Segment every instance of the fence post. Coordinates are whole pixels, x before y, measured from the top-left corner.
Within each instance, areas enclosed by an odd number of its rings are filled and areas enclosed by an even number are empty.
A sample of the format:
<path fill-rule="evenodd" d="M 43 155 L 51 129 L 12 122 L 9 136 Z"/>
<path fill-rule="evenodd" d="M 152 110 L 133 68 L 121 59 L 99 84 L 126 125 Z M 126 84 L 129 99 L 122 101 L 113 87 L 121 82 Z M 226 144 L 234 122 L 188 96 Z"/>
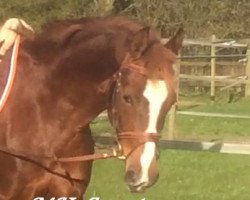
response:
<path fill-rule="evenodd" d="M 250 49 L 249 47 L 246 53 L 247 60 L 246 69 L 246 74 L 248 78 L 247 80 L 250 80 Z M 245 92 L 245 96 L 248 97 L 250 96 L 250 83 L 246 83 Z"/>
<path fill-rule="evenodd" d="M 175 103 L 176 104 L 172 105 L 170 112 L 168 123 L 167 139 L 166 137 L 167 140 L 173 140 L 175 137 L 174 129 L 175 125 L 176 115 L 177 104 Z M 166 139 L 164 137 L 163 136 L 163 139 Z"/>
<path fill-rule="evenodd" d="M 174 67 L 175 67 L 175 83 L 177 99 L 176 103 L 173 105 L 172 106 L 170 112 L 168 123 L 168 130 L 166 139 L 171 140 L 173 140 L 176 136 L 176 134 L 174 130 L 175 126 L 176 116 L 177 107 L 179 102 L 179 83 L 180 65 L 181 61 L 182 60 L 178 59 L 177 60 Z M 180 52 L 178 56 L 179 58 L 180 56 Z"/>
<path fill-rule="evenodd" d="M 211 80 L 210 97 L 212 102 L 216 101 L 215 100 L 215 73 L 216 69 L 215 58 L 214 58 L 216 54 L 216 48 L 214 43 L 216 39 L 216 36 L 214 35 L 212 35 L 211 42 L 211 58 L 212 56 L 211 61 Z"/>

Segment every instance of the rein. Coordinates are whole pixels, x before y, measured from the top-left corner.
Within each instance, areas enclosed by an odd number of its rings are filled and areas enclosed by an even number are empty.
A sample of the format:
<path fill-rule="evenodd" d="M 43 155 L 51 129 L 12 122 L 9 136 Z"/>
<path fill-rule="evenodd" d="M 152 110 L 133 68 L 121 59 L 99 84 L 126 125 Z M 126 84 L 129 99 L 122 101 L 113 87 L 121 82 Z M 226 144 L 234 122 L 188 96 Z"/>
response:
<path fill-rule="evenodd" d="M 93 160 L 98 160 L 111 158 L 115 158 L 122 159 L 119 155 L 119 151 L 115 150 L 117 149 L 112 149 L 112 152 L 108 153 L 97 153 L 86 155 L 70 157 L 66 157 L 56 158 L 55 161 L 64 163 L 67 162 L 81 162 Z"/>
<path fill-rule="evenodd" d="M 4 154 L 12 157 L 26 162 L 31 163 L 53 175 L 63 178 L 67 180 L 73 185 L 73 182 L 84 183 L 86 182 L 84 181 L 86 180 L 73 177 L 65 170 L 65 172 L 63 173 L 59 172 L 54 169 L 53 170 L 53 166 L 61 164 L 62 163 L 83 162 L 93 160 L 112 158 L 119 158 L 118 153 L 115 149 L 110 153 L 98 153 L 86 155 L 70 157 L 63 157 L 57 158 L 56 156 L 48 155 L 42 155 L 44 156 L 38 155 L 33 155 L 29 154 L 29 155 L 23 153 L 17 152 L 14 150 L 1 147 L 0 148 L 0 152 Z M 47 161 L 51 161 L 52 166 L 48 166 L 43 163 L 44 162 L 43 161 Z M 42 160 L 44 160 L 40 162 L 41 158 Z"/>
<path fill-rule="evenodd" d="M 0 147 L 0 152 L 5 154 L 6 155 L 16 158 L 23 161 L 31 163 L 37 166 L 51 174 L 58 176 L 67 180 L 71 182 L 72 185 L 74 183 L 72 182 L 77 182 L 82 183 L 86 181 L 81 179 L 71 177 L 69 173 L 66 170 L 65 173 L 66 174 L 60 173 L 52 169 L 51 168 L 51 167 L 46 166 L 39 161 L 38 162 L 35 158 L 31 158 L 32 156 L 29 157 L 25 154 L 16 153 L 16 152 L 1 148 Z M 53 159 L 54 160 L 50 159 L 53 157 L 43 157 L 43 159 L 54 161 L 57 161 Z M 38 157 L 40 158 L 40 156 L 39 156 L 33 156 L 37 158 Z"/>

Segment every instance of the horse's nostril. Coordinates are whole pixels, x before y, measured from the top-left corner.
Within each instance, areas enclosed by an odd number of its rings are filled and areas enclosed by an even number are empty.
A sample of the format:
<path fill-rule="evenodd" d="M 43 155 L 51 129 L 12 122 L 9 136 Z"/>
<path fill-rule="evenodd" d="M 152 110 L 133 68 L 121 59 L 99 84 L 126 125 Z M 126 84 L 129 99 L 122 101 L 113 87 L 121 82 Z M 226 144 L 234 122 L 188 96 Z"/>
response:
<path fill-rule="evenodd" d="M 131 170 L 128 170 L 125 175 L 125 182 L 129 184 L 132 184 L 136 182 L 136 175 L 135 171 Z"/>

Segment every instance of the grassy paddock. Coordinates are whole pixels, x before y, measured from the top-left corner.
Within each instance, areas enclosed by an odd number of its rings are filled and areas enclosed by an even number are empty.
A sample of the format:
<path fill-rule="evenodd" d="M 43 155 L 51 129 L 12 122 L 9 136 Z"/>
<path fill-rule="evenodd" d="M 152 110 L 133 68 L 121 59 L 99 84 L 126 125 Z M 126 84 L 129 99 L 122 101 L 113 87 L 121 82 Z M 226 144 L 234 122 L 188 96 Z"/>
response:
<path fill-rule="evenodd" d="M 250 156 L 224 154 L 201 152 L 176 151 L 168 150 L 163 150 L 159 162 L 160 174 L 160 178 L 156 185 L 143 194 L 133 194 L 129 193 L 123 181 L 124 169 L 123 162 L 115 160 L 96 161 L 94 165 L 92 179 L 86 195 L 87 200 L 91 197 L 96 196 L 101 197 L 101 200 L 140 200 L 144 198 L 147 200 L 233 200 L 237 199 L 242 200 L 250 200 L 250 192 L 249 188 L 250 182 Z"/>
<path fill-rule="evenodd" d="M 239 119 L 225 118 L 209 117 L 191 116 L 177 115 L 175 130 L 177 138 L 183 139 L 187 138 L 192 139 L 211 139 L 245 141 L 246 139 L 250 141 L 250 119 Z M 180 106 L 180 110 L 184 110 L 213 113 L 248 115 L 250 116 L 250 98 L 246 98 L 234 103 L 226 103 L 226 101 L 219 101 L 212 104 L 206 99 L 193 98 L 192 101 L 194 106 L 196 101 L 205 103 L 198 106 L 188 107 Z M 167 126 L 164 127 L 163 133 L 167 131 Z M 183 101 L 190 99 L 182 99 Z"/>

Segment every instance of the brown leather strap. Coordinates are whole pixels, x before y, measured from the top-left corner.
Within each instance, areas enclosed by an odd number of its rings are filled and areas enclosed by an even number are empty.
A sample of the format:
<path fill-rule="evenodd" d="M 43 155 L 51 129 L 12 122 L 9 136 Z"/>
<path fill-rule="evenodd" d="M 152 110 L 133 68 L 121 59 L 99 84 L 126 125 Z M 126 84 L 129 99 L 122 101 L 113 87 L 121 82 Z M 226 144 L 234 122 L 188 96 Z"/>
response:
<path fill-rule="evenodd" d="M 129 53 L 128 52 L 124 59 L 119 70 L 118 71 L 119 73 L 122 69 L 126 68 L 130 70 L 134 71 L 142 75 L 147 76 L 147 73 L 146 68 L 138 64 L 133 63 L 136 61 L 132 59 Z"/>
<path fill-rule="evenodd" d="M 93 160 L 105 159 L 115 157 L 117 157 L 118 154 L 116 150 L 115 150 L 111 153 L 98 153 L 86 155 L 80 156 L 69 157 L 65 157 L 57 158 L 56 161 L 59 162 L 81 162 Z"/>
<path fill-rule="evenodd" d="M 124 132 L 120 133 L 117 135 L 117 139 L 118 143 L 122 144 L 124 142 L 131 142 L 131 144 L 133 144 L 131 147 L 132 148 L 130 152 L 126 152 L 125 154 L 121 148 L 121 154 L 120 158 L 125 159 L 126 159 L 137 149 L 141 146 L 145 144 L 147 142 L 153 142 L 157 144 L 159 140 L 159 135 L 158 137 L 157 133 L 149 133 L 141 132 L 127 131 L 129 132 Z M 136 144 L 134 144 L 131 141 L 132 140 L 136 140 Z"/>
<path fill-rule="evenodd" d="M 0 148 L 0 152 L 7 155 L 20 160 L 31 163 L 37 166 L 51 174 L 58 176 L 67 180 L 71 182 L 71 183 L 74 182 L 85 183 L 87 182 L 83 179 L 75 178 L 76 177 L 71 177 L 67 172 L 63 173 L 58 172 L 50 167 L 43 164 L 43 162 L 37 160 L 37 159 L 29 157 L 26 155 L 24 155 L 19 153 L 13 152 L 15 151 L 8 150 L 5 148 Z M 56 160 L 51 157 L 44 157 L 44 159 L 48 159 L 52 161 L 54 161 Z"/>
<path fill-rule="evenodd" d="M 124 69 L 125 68 L 136 72 L 144 76 L 147 76 L 147 73 L 145 68 L 140 66 L 141 65 L 139 65 L 132 63 L 127 66 L 122 67 L 121 69 Z"/>

